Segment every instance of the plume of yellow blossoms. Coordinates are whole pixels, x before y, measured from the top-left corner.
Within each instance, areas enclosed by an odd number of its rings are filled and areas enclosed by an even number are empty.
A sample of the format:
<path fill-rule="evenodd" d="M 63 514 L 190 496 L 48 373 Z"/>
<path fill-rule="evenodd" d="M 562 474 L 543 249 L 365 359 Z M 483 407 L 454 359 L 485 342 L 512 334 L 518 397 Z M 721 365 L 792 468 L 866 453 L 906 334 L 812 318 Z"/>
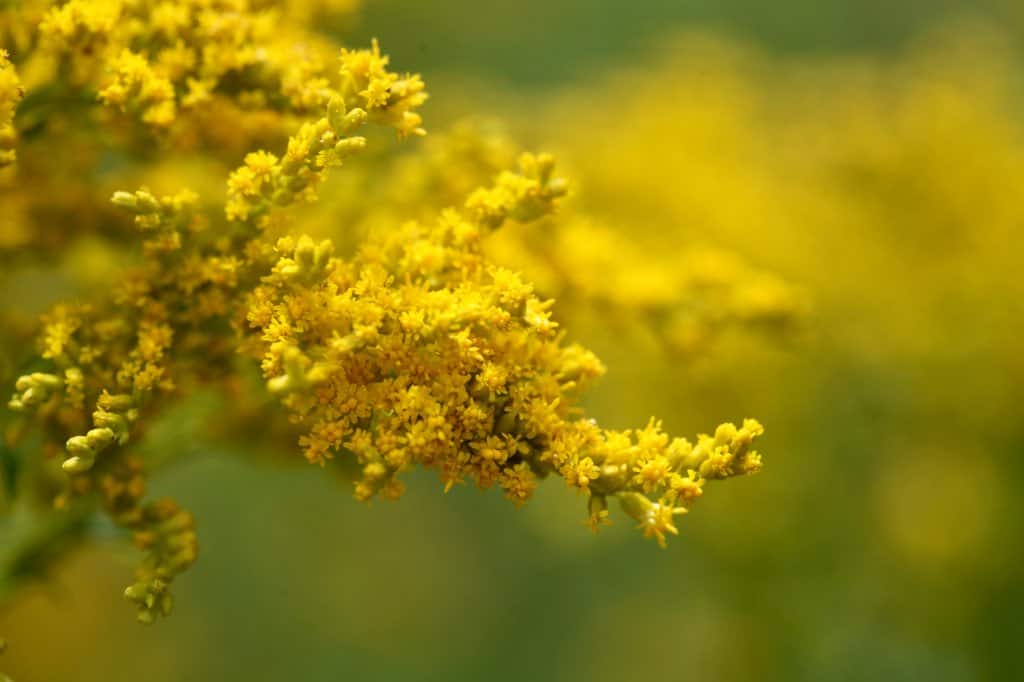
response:
<path fill-rule="evenodd" d="M 393 72 L 375 41 L 367 50 L 341 50 L 336 71 L 309 55 L 291 61 L 273 32 L 275 13 L 243 1 L 166 3 L 74 0 L 47 11 L 38 28 L 46 49 L 73 66 L 66 78 L 89 80 L 97 69 L 109 72 L 98 98 L 153 128 L 172 129 L 207 93 L 245 107 L 259 91 L 258 106 L 308 116 L 279 152 L 254 151 L 228 176 L 226 201 L 214 211 L 189 189 L 161 197 L 146 188 L 113 193 L 112 205 L 133 219 L 142 257 L 110 287 L 110 294 L 89 304 L 59 305 L 44 317 L 39 359 L 16 382 L 10 408 L 33 417 L 43 435 L 43 451 L 59 457 L 65 481 L 56 506 L 67 509 L 94 499 L 116 524 L 130 531 L 144 558 L 124 595 L 137 606 L 139 621 L 150 622 L 172 611 L 171 582 L 198 558 L 194 518 L 170 499 L 146 500 L 146 467 L 135 447 L 154 415 L 201 384 L 229 391 L 237 379 L 239 352 L 260 365 L 268 388 L 303 432 L 298 443 L 308 461 L 349 471 L 357 499 L 401 494 L 400 474 L 416 465 L 437 470 L 446 489 L 467 479 L 484 488 L 498 485 L 516 505 L 529 499 L 539 480 L 554 474 L 587 496 L 589 523 L 596 529 L 606 521 L 611 497 L 659 544 L 677 531 L 675 520 L 701 495 L 705 481 L 756 472 L 762 463 L 751 442 L 763 432 L 757 421 L 723 425 L 695 442 L 667 437 L 656 420 L 635 431 L 604 430 L 582 413 L 578 397 L 605 369 L 592 353 L 566 340 L 547 300 L 516 272 L 497 265 L 483 249 L 491 234 L 508 224 L 541 221 L 553 214 L 568 190 L 549 155 L 527 155 L 441 214 L 374 232 L 348 257 L 340 257 L 331 241 L 291 234 L 288 212 L 317 197 L 329 170 L 365 148 L 364 125 L 375 124 L 395 130 L 400 138 L 424 134 L 419 111 L 427 96 L 420 76 Z"/>
<path fill-rule="evenodd" d="M 370 51 L 352 51 L 343 49 L 341 55 L 341 87 L 325 96 L 326 116 L 304 124 L 296 135 L 289 139 L 285 155 L 281 159 L 266 151 L 252 152 L 245 157 L 245 164 L 233 172 L 228 181 L 227 219 L 248 224 L 258 230 L 266 226 L 268 215 L 273 207 L 287 207 L 299 201 L 310 201 L 316 198 L 316 189 L 323 180 L 325 168 L 340 165 L 347 156 L 364 148 L 366 138 L 352 134 L 369 121 L 394 128 L 401 137 L 424 134 L 421 117 L 416 111 L 428 98 L 419 75 L 400 76 L 387 70 L 388 58 L 381 55 L 375 40 Z"/>
<path fill-rule="evenodd" d="M 335 64 L 339 46 L 315 29 L 320 18 L 330 18 L 333 27 L 358 7 L 358 0 L 69 0 L 19 0 L 0 4 L 0 45 L 10 52 L 10 61 L 31 96 L 17 114 L 22 162 L 17 175 L 5 174 L 0 199 L 6 208 L 0 219 L 0 261 L 17 260 L 22 249 L 56 255 L 84 236 L 99 236 L 114 246 L 124 243 L 124 235 L 109 205 L 98 199 L 112 187 L 133 187 L 151 183 L 153 174 L 169 177 L 181 169 L 181 158 L 232 168 L 245 153 L 257 147 L 277 149 L 302 122 L 320 115 L 327 97 L 342 86 Z M 6 114 L 10 97 L 6 90 L 12 74 L 5 62 L 0 77 L 0 113 Z M 7 166 L 13 130 L 0 123 L 0 151 Z M 201 181 L 190 179 L 205 198 L 216 198 Z M 61 144 L 52 144 L 54 134 L 61 136 Z M 34 223 L 45 220 L 45 231 Z"/>
<path fill-rule="evenodd" d="M 809 309 L 804 292 L 771 272 L 754 266 L 733 252 L 708 246 L 695 246 L 674 234 L 683 225 L 670 218 L 658 218 L 658 240 L 643 233 L 650 228 L 625 211 L 615 216 L 591 208 L 592 195 L 584 189 L 575 191 L 560 213 L 493 233 L 482 245 L 489 259 L 520 272 L 543 297 L 557 299 L 553 312 L 564 321 L 585 323 L 587 314 L 599 313 L 602 324 L 614 324 L 617 333 L 643 336 L 684 361 L 713 348 L 718 335 L 732 331 L 767 332 L 770 339 L 788 338 L 801 329 Z M 440 133 L 433 133 L 412 153 L 401 154 L 373 165 L 353 167 L 341 182 L 333 183 L 316 210 L 303 213 L 302 224 L 312 235 L 329 236 L 344 248 L 353 248 L 361 236 L 389 223 L 416 217 L 428 220 L 516 162 L 521 150 L 497 124 L 467 119 Z M 375 180 L 382 173 L 390 179 L 385 184 Z"/>
<path fill-rule="evenodd" d="M 360 472 L 355 484 L 356 497 L 397 496 L 403 490 L 396 475 L 415 464 L 437 469 L 447 489 L 468 477 L 484 489 L 497 483 L 516 504 L 528 500 L 539 479 L 555 473 L 590 496 L 590 522 L 596 527 L 607 517 L 607 497 L 619 497 L 624 510 L 660 542 L 677 531 L 672 519 L 700 495 L 705 481 L 759 470 L 760 457 L 749 445 L 763 431 L 756 421 L 720 426 L 713 437 L 703 435 L 695 446 L 683 439 L 668 439 L 655 420 L 637 432 L 606 431 L 583 417 L 575 403 L 580 391 L 605 370 L 594 354 L 564 340 L 549 312 L 552 301 L 540 299 L 516 273 L 491 264 L 481 253 L 481 240 L 509 219 L 532 220 L 548 214 L 565 191 L 564 181 L 553 176 L 553 160 L 548 156 L 523 155 L 518 173 L 504 172 L 492 187 L 473 192 L 461 211 L 449 210 L 431 227 L 413 223 L 369 240 L 351 262 L 334 258 L 331 242 L 285 238 L 278 242 L 279 261 L 250 296 L 248 323 L 259 332 L 264 350 L 262 366 L 271 387 L 309 431 L 300 441 L 308 460 L 321 464 L 339 453 L 355 457 Z"/>
<path fill-rule="evenodd" d="M 324 13 L 350 13 L 355 7 L 353 0 L 295 0 L 281 4 L 252 0 L 72 0 L 45 10 L 37 28 L 44 52 L 72 71 L 77 82 L 98 85 L 101 101 L 156 128 L 167 128 L 174 124 L 180 110 L 213 111 L 220 117 L 233 108 L 313 112 L 323 103 L 324 89 L 330 85 L 331 45 L 305 28 L 311 17 Z"/>
<path fill-rule="evenodd" d="M 195 538 L 191 517 L 167 499 L 143 504 L 144 482 L 139 462 L 125 448 L 144 423 L 176 390 L 177 379 L 217 381 L 210 367 L 231 366 L 231 319 L 246 314 L 232 303 L 257 281 L 273 246 L 261 239 L 273 208 L 284 208 L 297 201 L 312 198 L 325 170 L 365 144 L 351 134 L 369 120 L 392 127 L 402 136 L 420 131 L 420 119 L 414 110 L 427 98 L 418 76 L 400 77 L 384 68 L 387 62 L 375 44 L 371 50 L 341 52 L 341 88 L 325 92 L 325 116 L 301 127 L 281 160 L 268 152 L 253 152 L 228 180 L 228 203 L 217 235 L 211 234 L 209 217 L 197 210 L 198 196 L 187 190 L 160 199 L 147 190 L 114 193 L 112 204 L 133 215 L 136 228 L 143 237 L 144 263 L 124 274 L 111 299 L 97 306 L 59 306 L 46 317 L 40 348 L 53 371 L 28 373 L 17 380 L 11 409 L 37 413 L 48 433 L 78 432 L 66 440 L 62 469 L 71 477 L 58 503 L 65 506 L 83 495 L 96 492 L 116 522 L 134 531 L 136 543 L 148 553 L 126 595 L 139 606 L 139 619 L 148 622 L 170 610 L 169 582 L 196 559 Z"/>
<path fill-rule="evenodd" d="M 446 488 L 468 477 L 484 488 L 497 484 L 518 504 L 530 497 L 538 479 L 554 473 L 589 494 L 590 522 L 595 528 L 607 517 L 607 497 L 618 496 L 625 511 L 640 522 L 645 534 L 664 542 L 665 534 L 677 532 L 672 519 L 701 494 L 704 481 L 758 471 L 761 458 L 749 445 L 763 431 L 755 420 L 746 420 L 740 429 L 727 423 L 693 445 L 684 439 L 668 439 L 656 421 L 636 433 L 602 430 L 573 406 L 580 390 L 605 370 L 597 358 L 577 345 L 565 345 L 549 312 L 552 301 L 539 299 L 517 274 L 491 264 L 481 251 L 482 239 L 509 219 L 528 221 L 550 215 L 566 184 L 554 176 L 551 157 L 523 155 L 518 173 L 502 172 L 494 186 L 472 192 L 462 211 L 447 210 L 431 228 L 414 223 L 370 239 L 349 263 L 334 257 L 331 242 L 284 238 L 275 245 L 280 258 L 251 296 L 246 322 L 259 333 L 268 383 L 310 432 L 299 440 L 308 460 L 322 464 L 339 452 L 354 456 L 360 468 L 355 490 L 360 499 L 401 493 L 396 475 L 414 463 L 438 469 Z"/>

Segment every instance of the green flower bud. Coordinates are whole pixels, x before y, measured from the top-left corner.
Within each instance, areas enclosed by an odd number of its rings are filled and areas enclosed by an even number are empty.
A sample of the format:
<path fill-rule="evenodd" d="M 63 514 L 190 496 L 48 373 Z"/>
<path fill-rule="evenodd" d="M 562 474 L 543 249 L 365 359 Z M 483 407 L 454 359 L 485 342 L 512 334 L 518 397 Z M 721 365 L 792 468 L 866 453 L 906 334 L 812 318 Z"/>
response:
<path fill-rule="evenodd" d="M 618 495 L 621 508 L 630 517 L 639 522 L 643 522 L 647 519 L 648 513 L 654 504 L 647 497 L 639 493 L 627 492 Z"/>
<path fill-rule="evenodd" d="M 80 456 L 91 456 L 95 454 L 95 450 L 86 436 L 74 436 L 66 441 L 66 449 L 70 454 Z"/>
<path fill-rule="evenodd" d="M 62 465 L 62 469 L 69 474 L 83 473 L 91 469 L 95 462 L 95 456 L 85 455 L 84 454 L 71 457 L 65 460 Z"/>
<path fill-rule="evenodd" d="M 88 431 L 86 435 L 86 439 L 89 445 L 96 450 L 102 450 L 111 444 L 115 438 L 114 432 L 108 428 L 95 428 Z"/>
<path fill-rule="evenodd" d="M 98 400 L 98 404 L 100 408 L 113 412 L 123 414 L 132 409 L 136 405 L 131 395 L 102 393 Z"/>
<path fill-rule="evenodd" d="M 344 98 L 337 94 L 332 94 L 328 101 L 327 110 L 327 116 L 329 124 L 333 130 L 341 130 L 346 126 L 345 119 L 347 113 L 347 109 L 344 102 Z"/>

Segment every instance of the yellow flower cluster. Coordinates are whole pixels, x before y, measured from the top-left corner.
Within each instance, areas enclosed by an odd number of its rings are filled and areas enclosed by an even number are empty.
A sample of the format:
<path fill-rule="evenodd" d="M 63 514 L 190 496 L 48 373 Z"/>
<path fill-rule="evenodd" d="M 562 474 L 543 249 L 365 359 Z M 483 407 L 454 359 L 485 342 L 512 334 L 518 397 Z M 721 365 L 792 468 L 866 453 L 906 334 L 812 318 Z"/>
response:
<path fill-rule="evenodd" d="M 539 230 L 527 240 L 517 234 L 495 242 L 489 249 L 496 259 L 515 265 L 541 282 L 567 306 L 585 306 L 601 310 L 625 329 L 647 328 L 671 351 L 689 354 L 705 350 L 716 332 L 736 327 L 790 330 L 806 316 L 807 304 L 803 293 L 773 273 L 753 267 L 733 252 L 707 246 L 659 250 L 656 243 L 640 248 L 634 238 L 627 238 L 621 231 L 612 229 L 583 213 L 546 230 Z"/>
<path fill-rule="evenodd" d="M 175 117 L 176 109 L 174 87 L 169 79 L 157 75 L 144 57 L 125 49 L 112 62 L 109 68 L 113 71 L 114 80 L 99 92 L 99 99 L 106 104 L 117 107 L 122 111 L 130 110 L 139 112 L 141 120 L 149 124 L 162 127 L 170 125 Z"/>
<path fill-rule="evenodd" d="M 483 244 L 490 259 L 523 273 L 542 295 L 556 299 L 558 315 L 570 319 L 584 311 L 596 311 L 626 332 L 647 331 L 670 352 L 690 355 L 710 348 L 716 335 L 729 329 L 766 330 L 782 336 L 800 327 L 809 309 L 805 293 L 776 274 L 754 266 L 734 252 L 721 248 L 668 241 L 684 225 L 655 223 L 664 227 L 651 236 L 629 216 L 610 216 L 599 206 L 592 210 L 593 196 L 585 188 L 575 192 L 566 210 L 552 218 L 549 206 L 537 205 L 522 207 L 524 224 L 496 233 Z M 464 119 L 447 131 L 432 135 L 418 154 L 398 157 L 388 169 L 389 182 L 354 181 L 346 174 L 346 186 L 332 186 L 322 209 L 311 213 L 306 223 L 327 217 L 345 224 L 348 235 L 340 234 L 332 222 L 323 224 L 316 233 L 342 240 L 373 229 L 392 215 L 376 207 L 388 206 L 398 220 L 414 216 L 428 219 L 515 163 L 519 150 L 499 126 Z M 476 220 L 486 222 L 488 209 L 482 190 L 471 201 Z M 488 195 L 490 204 L 516 201 L 516 187 L 511 184 L 501 189 L 505 196 Z M 351 174 L 368 174 L 369 169 L 355 168 Z"/>
<path fill-rule="evenodd" d="M 205 239 L 207 220 L 197 209 L 198 196 L 188 190 L 160 198 L 145 189 L 133 192 L 114 192 L 112 204 L 132 214 L 143 239 L 144 264 L 125 273 L 110 299 L 98 306 L 59 306 L 45 318 L 39 353 L 53 369 L 19 377 L 10 408 L 36 413 L 50 434 L 79 433 L 66 439 L 63 469 L 71 477 L 58 502 L 63 507 L 84 495 L 96 493 L 114 520 L 135 533 L 136 543 L 147 553 L 136 582 L 125 594 L 139 606 L 139 619 L 147 622 L 170 611 L 171 599 L 167 589 L 171 579 L 195 559 L 195 537 L 190 516 L 169 502 L 142 504 L 142 471 L 125 448 L 145 416 L 155 411 L 160 398 L 175 390 L 171 377 L 187 377 L 209 372 L 209 364 L 230 351 L 232 301 L 241 277 L 254 277 L 261 264 L 259 243 L 235 253 L 231 238 Z M 334 95 L 320 124 L 347 131 L 369 118 L 364 109 L 343 110 L 345 97 L 375 110 L 374 120 L 399 126 L 403 133 L 420 121 L 413 110 L 425 99 L 420 80 L 394 77 L 382 68 L 386 60 L 376 47 L 368 51 L 346 51 L 342 57 L 343 70 L 354 64 L 359 75 L 345 81 L 358 84 L 367 73 L 373 82 L 405 83 L 405 95 L 370 100 L 356 92 Z M 297 183 L 306 183 L 310 192 L 316 175 L 323 172 L 325 154 L 339 154 L 345 143 L 339 140 L 327 147 L 327 128 L 307 123 L 289 145 L 289 152 L 272 177 L 278 189 L 297 191 Z M 245 170 L 257 169 L 251 182 L 263 183 L 262 161 L 272 166 L 277 159 L 264 151 L 248 155 Z M 229 184 L 229 195 L 241 186 L 237 170 Z M 373 86 L 366 80 L 361 90 Z"/>
<path fill-rule="evenodd" d="M 325 100 L 343 84 L 335 63 L 340 47 L 314 30 L 313 19 L 350 14 L 359 4 L 353 0 L 227 0 L 178 2 L 147 0 L 22 0 L 0 4 L 0 44 L 11 52 L 0 71 L 0 151 L 7 166 L 15 131 L 32 131 L 18 142 L 28 163 L 22 164 L 17 175 L 6 174 L 0 192 L 6 209 L 0 219 L 0 257 L 14 249 L 58 252 L 81 238 L 95 235 L 124 244 L 110 208 L 100 198 L 114 189 L 154 185 L 153 176 L 170 178 L 180 171 L 183 156 L 202 163 L 236 165 L 245 152 L 261 146 L 280 145 L 304 120 L 321 114 Z M 393 94 L 379 112 L 405 124 L 404 133 L 416 128 L 412 97 Z M 20 91 L 13 80 L 15 69 L 31 98 L 10 127 L 4 122 Z M 413 78 L 395 75 L 394 87 L 414 90 Z M 213 197 L 207 186 L 190 179 L 189 184 L 204 196 Z M 207 167 L 207 177 L 220 179 L 221 168 Z M 50 132 L 61 134 L 61 145 L 50 144 Z M 45 215 L 45 231 L 33 223 Z M 174 193 L 180 187 L 168 183 L 165 190 Z M 363 63 L 380 62 L 379 54 Z"/>
<path fill-rule="evenodd" d="M 233 172 L 228 181 L 227 219 L 244 222 L 259 228 L 265 227 L 267 215 L 274 206 L 286 207 L 298 201 L 310 201 L 316 198 L 316 188 L 323 181 L 325 168 L 340 165 L 347 156 L 364 148 L 366 139 L 352 134 L 368 121 L 395 128 L 400 137 L 424 134 L 421 117 L 415 110 L 428 99 L 420 76 L 409 75 L 402 77 L 385 69 L 389 59 L 381 54 L 375 40 L 370 51 L 342 49 L 340 73 L 342 84 L 339 90 L 325 95 L 327 114 L 318 120 L 304 124 L 297 134 L 289 139 L 286 154 L 280 159 L 265 150 L 246 155 L 244 165 Z"/>
<path fill-rule="evenodd" d="M 388 70 L 389 58 L 381 54 L 378 43 L 374 40 L 370 51 L 342 49 L 339 92 L 344 108 L 361 108 L 366 111 L 371 122 L 392 127 L 397 130 L 400 136 L 423 135 L 422 119 L 416 111 L 427 99 L 423 83 L 418 75 L 400 75 Z"/>
<path fill-rule="evenodd" d="M 76 310 L 59 306 L 45 321 L 41 355 L 51 361 L 60 374 L 38 372 L 18 378 L 15 397 L 8 403 L 13 410 L 38 412 L 47 429 L 56 436 L 65 431 L 86 429 L 86 420 L 91 418 L 91 428 L 67 440 L 63 469 L 69 476 L 64 492 L 54 501 L 58 508 L 68 508 L 73 501 L 94 493 L 114 523 L 132 532 L 138 548 L 147 554 L 137 570 L 137 581 L 126 590 L 126 596 L 137 604 L 139 621 L 150 622 L 158 615 L 167 615 L 173 606 L 167 588 L 174 577 L 196 560 L 197 547 L 192 517 L 169 499 L 144 504 L 145 480 L 141 463 L 122 447 L 129 441 L 146 399 L 156 388 L 170 389 L 162 359 L 171 342 L 172 332 L 169 326 L 141 321 L 134 344 L 129 337 L 130 325 L 121 316 L 98 318 L 90 309 Z M 104 389 L 93 399 L 97 385 L 115 386 L 126 392 L 113 394 Z M 87 396 L 96 407 L 89 418 L 86 413 Z"/>
<path fill-rule="evenodd" d="M 160 128 L 172 125 L 179 109 L 214 109 L 221 113 L 231 107 L 311 112 L 323 103 L 322 90 L 332 83 L 325 69 L 331 51 L 327 41 L 309 32 L 304 23 L 322 12 L 346 13 L 355 9 L 352 0 L 325 2 L 302 0 L 279 4 L 248 0 L 71 0 L 48 10 L 39 22 L 39 37 L 51 53 L 72 66 L 80 81 L 101 84 L 100 97 L 105 103 L 131 113 L 145 123 Z"/>
<path fill-rule="evenodd" d="M 173 339 L 173 330 L 167 323 L 168 317 L 159 302 L 149 299 L 142 301 L 144 308 L 131 317 L 113 310 L 103 317 L 90 307 L 78 308 L 59 306 L 46 317 L 40 345 L 42 357 L 50 361 L 57 373 L 35 373 L 19 378 L 16 385 L 17 392 L 8 405 L 14 410 L 41 410 L 65 428 L 88 429 L 86 433 L 68 438 L 63 469 L 70 473 L 84 473 L 93 467 L 99 454 L 116 444 L 123 445 L 130 438 L 132 424 L 138 419 L 140 407 L 154 390 L 170 390 L 174 386 L 166 375 L 164 356 Z M 94 399 L 95 409 L 89 419 L 84 412 L 87 397 Z"/>
<path fill-rule="evenodd" d="M 664 543 L 664 532 L 676 533 L 670 519 L 699 495 L 705 478 L 720 478 L 758 471 L 761 459 L 748 445 L 762 430 L 755 421 L 719 427 L 714 437 L 702 436 L 695 447 L 683 439 L 670 440 L 655 422 L 636 434 L 603 430 L 580 414 L 576 401 L 581 390 L 605 370 L 594 354 L 564 340 L 550 314 L 551 300 L 542 300 L 515 272 L 493 265 L 480 250 L 483 239 L 507 220 L 536 220 L 548 214 L 567 189 L 563 180 L 553 175 L 552 157 L 523 155 L 518 172 L 503 172 L 493 186 L 472 192 L 462 211 L 446 210 L 431 227 L 414 222 L 368 240 L 350 262 L 332 256 L 334 245 L 305 237 L 277 242 L 278 262 L 251 295 L 247 323 L 258 332 L 264 349 L 262 365 L 272 391 L 285 394 L 284 403 L 310 431 L 299 440 L 309 461 L 322 464 L 340 452 L 355 456 L 361 471 L 355 482 L 356 497 L 397 496 L 403 489 L 396 475 L 416 464 L 437 469 L 446 488 L 468 478 L 484 489 L 498 484 L 516 504 L 530 498 L 538 479 L 554 473 L 591 495 L 591 520 L 595 527 L 606 517 L 607 497 L 618 496 L 648 534 Z"/>
<path fill-rule="evenodd" d="M 116 192 L 112 198 L 112 203 L 135 214 L 134 223 L 141 232 L 154 235 L 142 244 L 147 255 L 161 252 L 169 253 L 181 249 L 182 239 L 181 231 L 196 232 L 203 229 L 204 223 L 196 211 L 197 195 L 189 190 L 184 190 L 175 195 L 158 199 L 146 189 L 134 193 Z"/>
<path fill-rule="evenodd" d="M 511 171 L 503 142 L 467 176 L 415 198 L 406 223 L 382 209 L 370 235 L 360 229 L 345 249 L 290 228 L 329 181 L 328 171 L 368 145 L 362 129 L 370 123 L 396 131 L 399 138 L 424 135 L 419 110 L 428 96 L 419 76 L 394 72 L 376 42 L 364 50 L 338 49 L 338 68 L 327 68 L 317 40 L 295 54 L 292 29 L 277 10 L 245 0 L 199 0 L 184 2 L 72 0 L 42 13 L 37 51 L 18 58 L 56 60 L 52 71 L 32 66 L 35 101 L 21 108 L 13 124 L 34 130 L 36 139 L 65 134 L 55 160 L 43 145 L 28 146 L 8 195 L 26 203 L 25 213 L 65 218 L 116 255 L 85 304 L 59 304 L 43 317 L 37 358 L 25 358 L 9 407 L 24 416 L 10 432 L 23 438 L 31 418 L 43 441 L 38 468 L 62 478 L 52 497 L 62 511 L 94 503 L 131 534 L 145 556 L 126 595 L 137 607 L 139 620 L 149 623 L 171 611 L 170 583 L 198 556 L 193 518 L 170 500 L 145 500 L 149 464 L 136 451 L 150 423 L 168 406 L 206 388 L 237 396 L 247 368 L 261 367 L 267 391 L 252 389 L 233 407 L 289 418 L 303 431 L 298 442 L 307 460 L 349 474 L 357 499 L 400 495 L 400 474 L 417 465 L 437 470 L 446 489 L 467 479 L 484 488 L 498 486 L 518 505 L 528 500 L 541 479 L 555 474 L 588 497 L 590 524 L 596 529 L 606 520 L 611 497 L 658 543 L 677 531 L 673 521 L 700 495 L 706 480 L 756 472 L 761 462 L 750 442 L 762 433 L 756 421 L 724 426 L 692 443 L 667 437 L 656 420 L 638 431 L 604 430 L 582 413 L 579 396 L 606 369 L 593 353 L 566 339 L 548 292 L 494 258 L 488 245 L 496 232 L 541 233 L 569 193 L 549 154 L 521 154 Z M 270 128 L 294 120 L 293 136 L 253 148 L 233 171 L 223 170 L 220 145 L 207 151 L 212 165 L 197 176 L 227 176 L 225 201 L 207 183 L 160 193 L 162 169 L 149 148 L 153 127 L 186 141 L 204 127 L 200 110 L 216 102 L 281 115 Z M 96 114 L 95 99 L 147 124 L 127 131 Z M 673 283 L 694 297 L 715 286 L 692 272 Z M 112 153 L 96 142 L 93 124 L 107 126 L 117 147 Z M 101 208 L 74 192 L 102 187 L 111 201 Z M 584 253 L 564 269 L 606 267 Z M 368 194 L 353 201 L 364 210 L 388 203 Z M 60 176 L 62 190 L 47 197 L 29 186 L 52 187 Z M 75 182 L 67 159 L 79 160 L 84 182 Z M 585 288 L 564 274 L 562 289 Z M 120 184 L 135 176 L 154 183 Z M 402 212 L 413 195 L 396 199 Z"/>

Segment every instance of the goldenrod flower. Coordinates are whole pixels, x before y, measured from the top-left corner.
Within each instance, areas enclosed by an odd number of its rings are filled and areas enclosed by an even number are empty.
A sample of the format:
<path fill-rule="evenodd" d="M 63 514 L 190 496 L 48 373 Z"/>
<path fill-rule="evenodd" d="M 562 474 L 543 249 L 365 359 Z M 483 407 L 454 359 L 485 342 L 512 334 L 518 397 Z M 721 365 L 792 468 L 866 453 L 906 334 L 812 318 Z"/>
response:
<path fill-rule="evenodd" d="M 302 23 L 319 12 L 349 8 L 348 2 L 293 0 L 273 9 L 258 1 L 73 0 L 44 12 L 26 59 L 40 87 L 57 83 L 73 108 L 66 121 L 43 91 L 35 113 L 39 137 L 76 131 L 51 161 L 39 145 L 12 185 L 27 217 L 44 207 L 69 225 L 49 235 L 32 233 L 27 243 L 55 252 L 90 230 L 127 248 L 114 248 L 125 267 L 104 270 L 101 291 L 85 303 L 56 305 L 41 320 L 36 361 L 15 383 L 9 406 L 38 423 L 43 453 L 58 456 L 65 486 L 51 500 L 62 509 L 90 499 L 132 537 L 144 557 L 125 596 L 137 606 L 139 621 L 150 622 L 172 611 L 171 583 L 199 556 L 195 520 L 172 500 L 148 501 L 146 469 L 136 447 L 156 414 L 203 386 L 233 396 L 225 420 L 284 415 L 297 431 L 298 459 L 347 473 L 356 499 L 400 498 L 403 474 L 416 466 L 436 470 L 445 490 L 462 481 L 501 489 L 515 505 L 526 504 L 542 480 L 555 475 L 586 495 L 589 524 L 596 529 L 608 521 L 608 500 L 613 497 L 661 545 L 707 481 L 757 471 L 761 458 L 750 448 L 760 424 L 724 425 L 695 443 L 669 437 L 655 419 L 638 430 L 603 430 L 581 407 L 582 394 L 606 369 L 594 353 L 568 340 L 554 294 L 645 310 L 653 319 L 692 304 L 699 291 L 727 291 L 713 305 L 738 318 L 746 308 L 722 303 L 751 275 L 741 268 L 697 268 L 661 283 L 668 289 L 685 282 L 686 297 L 615 292 L 595 283 L 605 262 L 567 222 L 554 233 L 574 253 L 552 254 L 560 286 L 539 285 L 495 255 L 496 232 L 514 230 L 524 244 L 555 219 L 570 191 L 550 154 L 520 153 L 501 140 L 481 144 L 463 130 L 458 152 L 442 152 L 445 180 L 413 193 L 397 173 L 380 173 L 347 208 L 372 214 L 375 229 L 328 236 L 304 228 L 301 206 L 319 198 L 333 171 L 368 147 L 367 127 L 384 126 L 403 138 L 425 134 L 419 111 L 428 96 L 419 75 L 395 72 L 375 40 L 368 49 L 341 48 L 311 35 Z M 76 195 L 67 159 L 102 155 L 76 137 L 83 120 L 124 151 L 131 184 L 101 198 Z M 5 54 L 0 69 L 0 159 L 9 166 L 22 88 Z M 201 150 L 212 168 L 192 173 L 195 184 L 156 191 L 181 175 L 160 160 L 173 145 Z M 612 282 L 627 280 L 621 268 L 638 267 L 643 255 L 622 249 L 625 265 L 607 267 Z M 246 371 L 261 371 L 266 388 L 245 384 Z M 790 304 L 784 292 L 762 307 L 774 312 Z"/>

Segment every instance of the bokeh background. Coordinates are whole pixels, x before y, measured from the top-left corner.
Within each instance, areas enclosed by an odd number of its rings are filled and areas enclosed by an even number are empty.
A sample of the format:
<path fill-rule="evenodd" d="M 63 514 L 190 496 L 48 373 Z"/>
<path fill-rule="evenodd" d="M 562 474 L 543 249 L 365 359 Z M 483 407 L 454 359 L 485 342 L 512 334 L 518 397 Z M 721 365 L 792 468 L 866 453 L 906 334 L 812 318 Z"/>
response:
<path fill-rule="evenodd" d="M 164 418 L 152 440 L 185 456 L 153 482 L 194 512 L 200 524 L 202 559 L 176 586 L 180 607 L 168 621 L 143 629 L 116 596 L 135 562 L 132 549 L 103 524 L 46 578 L 7 596 L 0 608 L 0 630 L 11 643 L 2 668 L 16 680 L 592 680 L 1003 680 L 1016 676 L 1024 608 L 1024 511 L 1018 491 L 1024 478 L 1024 312 L 1021 261 L 1024 226 L 1023 9 L 1012 1 L 598 0 L 439 1 L 367 0 L 357 23 L 336 28 L 355 43 L 377 35 L 398 64 L 422 71 L 433 92 L 427 125 L 440 131 L 469 114 L 495 119 L 527 146 L 554 149 L 570 168 L 579 203 L 643 249 L 666 252 L 695 242 L 730 249 L 804 290 L 811 309 L 798 332 L 784 335 L 723 334 L 698 354 L 676 354 L 596 314 L 562 309 L 574 337 L 603 357 L 610 373 L 587 399 L 591 413 L 610 427 L 629 427 L 658 414 L 671 433 L 692 434 L 724 420 L 755 416 L 766 424 L 764 473 L 709 489 L 666 551 L 640 538 L 621 515 L 597 538 L 583 525 L 582 501 L 552 480 L 533 502 L 517 512 L 499 495 L 462 488 L 441 496 L 433 474 L 414 475 L 401 502 L 362 505 L 316 467 L 279 467 L 191 437 L 217 405 L 195 402 Z"/>

